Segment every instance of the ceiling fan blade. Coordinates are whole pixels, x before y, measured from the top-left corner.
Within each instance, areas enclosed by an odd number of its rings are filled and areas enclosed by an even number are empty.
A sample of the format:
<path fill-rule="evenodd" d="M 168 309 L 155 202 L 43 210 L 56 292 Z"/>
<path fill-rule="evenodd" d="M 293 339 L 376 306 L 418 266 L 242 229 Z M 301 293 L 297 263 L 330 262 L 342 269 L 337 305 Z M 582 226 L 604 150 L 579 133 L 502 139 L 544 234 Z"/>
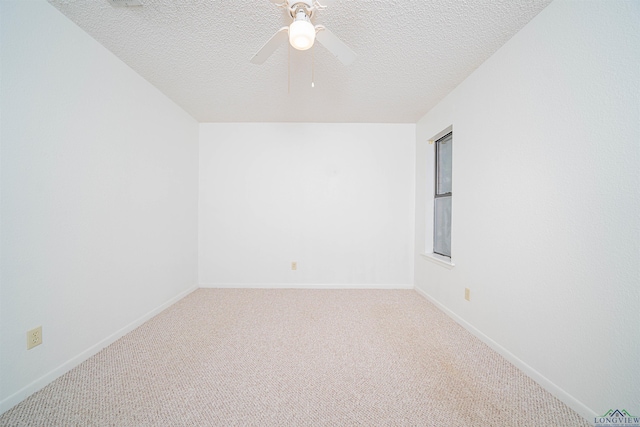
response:
<path fill-rule="evenodd" d="M 288 39 L 288 27 L 283 27 L 277 31 L 265 44 L 250 60 L 251 63 L 258 64 L 263 64 L 273 53 L 279 46 L 282 42 Z"/>
<path fill-rule="evenodd" d="M 316 29 L 316 39 L 341 61 L 344 65 L 349 65 L 356 59 L 356 54 L 334 34 L 323 26 L 319 25 L 315 27 Z"/>
<path fill-rule="evenodd" d="M 331 6 L 335 3 L 335 0 L 315 0 L 315 3 L 319 4 L 321 8 L 323 8 Z"/>

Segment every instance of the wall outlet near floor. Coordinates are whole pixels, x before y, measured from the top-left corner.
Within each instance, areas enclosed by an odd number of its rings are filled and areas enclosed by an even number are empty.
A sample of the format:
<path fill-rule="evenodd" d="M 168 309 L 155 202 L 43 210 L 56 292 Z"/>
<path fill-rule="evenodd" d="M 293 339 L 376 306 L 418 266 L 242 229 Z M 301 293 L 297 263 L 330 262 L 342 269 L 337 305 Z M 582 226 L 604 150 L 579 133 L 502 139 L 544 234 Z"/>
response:
<path fill-rule="evenodd" d="M 32 329 L 27 332 L 27 350 L 29 350 L 36 346 L 42 344 L 42 326 L 39 326 L 39 327 Z"/>
<path fill-rule="evenodd" d="M 292 261 L 291 264 L 291 270 L 297 270 L 297 263 L 296 261 Z"/>
<path fill-rule="evenodd" d="M 465 300 L 470 301 L 470 290 L 469 288 L 465 288 L 465 295 L 464 293 Z"/>

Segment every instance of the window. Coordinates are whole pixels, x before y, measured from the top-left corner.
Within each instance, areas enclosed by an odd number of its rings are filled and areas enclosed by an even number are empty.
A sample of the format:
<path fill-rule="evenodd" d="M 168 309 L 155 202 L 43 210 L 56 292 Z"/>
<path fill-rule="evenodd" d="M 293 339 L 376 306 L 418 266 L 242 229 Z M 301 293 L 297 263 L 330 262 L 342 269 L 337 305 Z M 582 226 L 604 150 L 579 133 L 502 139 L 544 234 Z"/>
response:
<path fill-rule="evenodd" d="M 435 184 L 434 207 L 434 231 L 433 252 L 437 254 L 451 258 L 451 222 L 452 200 L 452 132 L 435 141 Z"/>

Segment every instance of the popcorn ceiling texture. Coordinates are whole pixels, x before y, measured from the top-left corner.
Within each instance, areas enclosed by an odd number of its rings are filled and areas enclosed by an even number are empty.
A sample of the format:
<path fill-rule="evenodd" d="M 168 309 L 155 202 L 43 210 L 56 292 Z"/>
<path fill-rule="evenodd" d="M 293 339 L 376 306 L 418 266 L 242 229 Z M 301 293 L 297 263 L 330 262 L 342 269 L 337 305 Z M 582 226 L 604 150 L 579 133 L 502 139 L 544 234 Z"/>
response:
<path fill-rule="evenodd" d="M 458 427 L 481 426 L 586 427 L 590 424 L 414 291 L 410 290 L 315 290 L 199 289 L 0 416 L 0 426 L 409 426 Z"/>
<path fill-rule="evenodd" d="M 262 65 L 250 64 L 249 59 L 279 28 L 289 23 L 286 13 L 267 0 L 142 0 L 144 7 L 114 8 L 105 0 L 48 0 L 51 4 L 159 89 L 200 122 L 349 122 L 414 123 L 488 58 L 547 5 L 552 0 L 487 0 L 479 1 L 445 0 L 379 0 L 359 1 L 338 0 L 330 7 L 314 16 L 315 23 L 325 25 L 356 52 L 357 60 L 346 67 L 318 43 L 312 51 L 301 52 L 290 49 L 290 90 L 288 94 L 287 45 L 283 45 Z M 315 88 L 311 87 L 313 55 L 315 58 Z"/>

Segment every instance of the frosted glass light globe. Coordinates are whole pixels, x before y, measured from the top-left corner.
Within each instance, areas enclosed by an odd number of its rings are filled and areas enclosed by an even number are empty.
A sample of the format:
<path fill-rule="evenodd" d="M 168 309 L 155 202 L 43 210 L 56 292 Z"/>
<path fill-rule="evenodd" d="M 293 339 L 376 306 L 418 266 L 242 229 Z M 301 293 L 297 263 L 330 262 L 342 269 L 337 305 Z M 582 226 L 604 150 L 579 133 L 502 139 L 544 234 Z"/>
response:
<path fill-rule="evenodd" d="M 289 26 L 289 39 L 290 43 L 295 49 L 302 50 L 307 50 L 313 46 L 315 38 L 315 29 L 311 22 L 304 20 L 296 20 Z"/>

